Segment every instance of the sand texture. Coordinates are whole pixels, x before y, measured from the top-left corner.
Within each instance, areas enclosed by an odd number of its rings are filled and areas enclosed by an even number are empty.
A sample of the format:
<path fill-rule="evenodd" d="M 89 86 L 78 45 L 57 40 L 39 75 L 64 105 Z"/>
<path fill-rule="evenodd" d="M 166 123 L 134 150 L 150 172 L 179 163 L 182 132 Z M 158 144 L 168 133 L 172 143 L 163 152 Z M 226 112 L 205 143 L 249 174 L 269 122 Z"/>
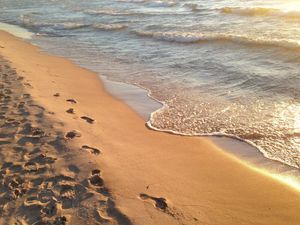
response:
<path fill-rule="evenodd" d="M 56 130 L 54 126 L 63 126 L 48 116 L 54 114 L 33 101 L 30 94 L 24 91 L 24 85 L 30 87 L 29 83 L 24 82 L 24 77 L 18 75 L 4 59 L 0 58 L 0 83 L 1 87 L 0 98 L 1 127 L 0 140 L 0 163 L 1 167 L 0 174 L 0 224 L 102 224 L 130 224 L 129 220 L 115 208 L 115 204 L 108 191 L 101 176 L 101 170 L 96 168 L 85 175 L 85 180 L 77 176 L 81 171 L 71 160 L 74 156 L 72 139 L 80 137 L 79 133 L 72 131 L 65 134 Z M 100 150 L 87 146 L 82 146 L 82 150 L 96 155 L 100 154 Z M 88 119 L 84 118 L 88 122 L 92 122 Z"/>

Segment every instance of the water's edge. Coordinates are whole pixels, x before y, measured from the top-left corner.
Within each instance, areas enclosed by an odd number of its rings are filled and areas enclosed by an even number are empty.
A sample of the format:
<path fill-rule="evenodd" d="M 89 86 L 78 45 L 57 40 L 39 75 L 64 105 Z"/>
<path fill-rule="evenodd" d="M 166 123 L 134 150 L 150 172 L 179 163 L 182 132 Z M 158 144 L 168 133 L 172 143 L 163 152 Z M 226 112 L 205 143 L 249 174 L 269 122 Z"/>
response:
<path fill-rule="evenodd" d="M 268 157 L 264 152 L 264 151 L 254 144 L 237 136 L 222 133 L 202 134 L 189 134 L 181 133 L 171 130 L 165 130 L 159 129 L 152 125 L 151 122 L 152 115 L 159 111 L 164 109 L 164 107 L 168 107 L 166 103 L 158 100 L 152 96 L 151 91 L 141 86 L 127 83 L 113 81 L 105 76 L 99 75 L 99 77 L 104 84 L 106 91 L 113 96 L 127 104 L 145 120 L 147 128 L 160 132 L 165 132 L 172 135 L 176 135 L 196 137 L 196 136 L 205 137 L 212 141 L 218 147 L 250 165 L 269 172 L 273 174 L 279 174 L 285 176 L 294 177 L 300 185 L 300 173 L 299 169 L 279 160 Z"/>
<path fill-rule="evenodd" d="M 156 111 L 163 110 L 164 107 L 167 107 L 167 104 L 156 99 L 151 95 L 151 91 L 139 86 L 131 84 L 112 81 L 107 77 L 99 75 L 99 77 L 104 84 L 106 91 L 115 97 L 131 107 L 133 111 L 137 112 L 145 121 L 147 128 L 160 132 L 165 132 L 174 135 L 189 136 L 194 137 L 198 136 L 207 138 L 213 142 L 217 146 L 224 151 L 232 155 L 256 170 L 258 170 L 296 189 L 300 189 L 300 173 L 299 169 L 278 160 L 269 158 L 256 146 L 250 142 L 247 141 L 236 136 L 219 133 L 211 134 L 196 134 L 194 135 L 181 133 L 170 130 L 166 130 L 158 129 L 151 124 L 151 120 L 152 116 Z"/>

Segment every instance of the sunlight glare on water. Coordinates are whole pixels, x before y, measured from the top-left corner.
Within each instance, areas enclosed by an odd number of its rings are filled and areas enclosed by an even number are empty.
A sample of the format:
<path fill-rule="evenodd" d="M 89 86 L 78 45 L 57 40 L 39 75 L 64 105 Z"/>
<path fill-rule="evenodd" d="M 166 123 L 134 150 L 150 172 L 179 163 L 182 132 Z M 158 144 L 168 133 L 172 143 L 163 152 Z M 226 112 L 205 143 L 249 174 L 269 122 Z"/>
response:
<path fill-rule="evenodd" d="M 300 11 L 300 4 L 299 0 L 282 0 L 282 2 L 279 6 L 279 8 L 286 12 Z"/>

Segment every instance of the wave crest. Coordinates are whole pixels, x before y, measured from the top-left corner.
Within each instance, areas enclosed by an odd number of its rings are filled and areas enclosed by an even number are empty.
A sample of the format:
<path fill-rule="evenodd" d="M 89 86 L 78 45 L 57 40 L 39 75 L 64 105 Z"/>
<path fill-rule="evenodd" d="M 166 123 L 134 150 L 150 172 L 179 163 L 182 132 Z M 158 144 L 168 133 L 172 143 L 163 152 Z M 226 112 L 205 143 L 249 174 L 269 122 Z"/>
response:
<path fill-rule="evenodd" d="M 108 9 L 88 9 L 90 10 L 86 10 L 83 12 L 91 15 L 106 15 L 119 16 L 126 15 L 124 16 L 128 15 L 128 16 L 132 15 L 136 15 L 140 14 L 137 12 L 133 12 L 124 10 Z"/>
<path fill-rule="evenodd" d="M 144 37 L 150 37 L 159 40 L 172 42 L 185 43 L 196 43 L 206 41 L 223 41 L 236 43 L 248 45 L 262 45 L 278 47 L 289 48 L 291 49 L 300 48 L 300 42 L 292 40 L 286 39 L 277 39 L 275 38 L 271 39 L 263 37 L 253 37 L 245 35 L 232 34 L 214 33 L 202 33 L 180 32 L 156 32 L 140 31 L 136 31 L 136 35 Z"/>
<path fill-rule="evenodd" d="M 81 23 L 71 22 L 55 23 L 45 22 L 34 20 L 30 18 L 26 15 L 22 15 L 21 17 L 20 15 L 20 20 L 21 24 L 25 27 L 32 28 L 51 27 L 52 27 L 55 29 L 65 29 L 67 30 L 78 29 L 90 26 L 89 24 Z"/>
<path fill-rule="evenodd" d="M 64 29 L 68 29 L 70 30 L 74 29 L 78 29 L 86 27 L 90 26 L 88 25 L 90 24 L 81 23 L 65 22 L 67 23 L 57 24 L 55 25 L 60 28 L 60 27 Z"/>
<path fill-rule="evenodd" d="M 93 28 L 101 30 L 119 30 L 124 29 L 128 27 L 126 24 L 109 24 L 97 23 L 99 24 L 95 24 L 94 23 Z"/>
<path fill-rule="evenodd" d="M 118 0 L 118 2 L 132 3 L 141 4 L 145 4 L 151 7 L 172 7 L 177 5 L 178 3 L 175 1 L 169 0 L 171 1 L 166 1 L 158 0 L 154 1 L 144 0 Z"/>
<path fill-rule="evenodd" d="M 154 2 L 150 2 L 147 4 L 151 7 L 172 7 L 177 5 L 178 4 L 174 1 L 152 1 Z"/>
<path fill-rule="evenodd" d="M 196 12 L 202 10 L 200 9 L 198 4 L 190 3 L 185 3 L 183 6 L 191 10 L 192 11 Z"/>

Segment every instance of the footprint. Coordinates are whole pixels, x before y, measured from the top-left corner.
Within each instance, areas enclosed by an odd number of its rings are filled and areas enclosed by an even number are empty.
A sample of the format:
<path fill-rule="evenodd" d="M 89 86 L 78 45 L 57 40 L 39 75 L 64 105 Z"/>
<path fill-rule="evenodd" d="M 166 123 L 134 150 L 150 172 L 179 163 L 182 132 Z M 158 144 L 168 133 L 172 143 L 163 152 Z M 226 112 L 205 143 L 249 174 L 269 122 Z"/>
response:
<path fill-rule="evenodd" d="M 101 171 L 99 169 L 95 169 L 92 171 L 92 175 L 99 174 L 100 174 Z"/>
<path fill-rule="evenodd" d="M 52 200 L 44 206 L 41 211 L 42 213 L 43 214 L 48 217 L 51 217 L 57 214 L 57 205 L 56 201 Z"/>
<path fill-rule="evenodd" d="M 20 189 L 15 189 L 13 193 L 13 197 L 16 199 L 23 196 L 23 195 L 28 191 L 24 188 Z"/>
<path fill-rule="evenodd" d="M 38 193 L 37 197 L 40 202 L 45 203 L 46 203 L 52 200 L 53 198 L 54 200 L 54 194 L 52 190 L 50 189 L 44 189 L 46 190 L 42 190 Z"/>
<path fill-rule="evenodd" d="M 60 95 L 60 93 L 56 93 L 52 96 L 57 97 L 61 96 Z"/>
<path fill-rule="evenodd" d="M 32 89 L 32 85 L 30 83 L 26 82 L 25 81 L 24 86 L 25 86 L 31 87 Z"/>
<path fill-rule="evenodd" d="M 12 173 L 18 173 L 22 171 L 23 169 L 22 165 L 17 164 L 13 164 L 9 169 Z"/>
<path fill-rule="evenodd" d="M 72 99 L 68 99 L 65 101 L 72 103 L 72 104 L 76 104 L 78 102 L 76 100 Z"/>
<path fill-rule="evenodd" d="M 41 129 L 37 127 L 31 127 L 31 133 L 32 137 L 35 137 L 40 138 L 45 136 L 45 132 Z"/>
<path fill-rule="evenodd" d="M 80 170 L 76 165 L 70 164 L 72 165 L 68 165 L 68 169 L 74 173 L 77 174 L 81 171 Z"/>
<path fill-rule="evenodd" d="M 38 167 L 36 163 L 34 162 L 28 162 L 24 164 L 24 167 L 25 171 L 30 172 L 37 172 L 38 171 Z"/>
<path fill-rule="evenodd" d="M 7 185 L 10 190 L 15 190 L 13 189 L 19 188 L 23 186 L 24 180 L 21 178 L 17 176 L 18 177 L 13 177 L 8 183 L 8 185 Z"/>
<path fill-rule="evenodd" d="M 66 110 L 67 113 L 74 114 L 74 109 L 72 108 L 68 108 L 70 109 Z"/>
<path fill-rule="evenodd" d="M 150 200 L 154 201 L 155 205 L 155 207 L 163 211 L 166 211 L 168 208 L 168 206 L 166 202 L 166 199 L 161 197 L 154 197 L 144 193 L 142 193 L 141 192 L 140 197 L 142 200 L 146 200 L 150 199 Z"/>
<path fill-rule="evenodd" d="M 24 108 L 25 104 L 25 102 L 19 102 L 17 106 L 19 109 L 22 108 Z"/>
<path fill-rule="evenodd" d="M 24 80 L 24 77 L 20 76 L 18 76 L 17 80 Z"/>
<path fill-rule="evenodd" d="M 46 156 L 46 155 L 42 153 L 37 156 L 31 159 L 32 162 L 36 162 L 36 163 L 44 165 L 45 164 L 52 164 L 58 159 L 50 156 Z"/>
<path fill-rule="evenodd" d="M 93 147 L 91 147 L 87 145 L 84 145 L 80 148 L 83 150 L 88 151 L 93 154 L 98 155 L 102 152 L 98 149 Z"/>
<path fill-rule="evenodd" d="M 102 212 L 100 210 L 94 209 L 94 218 L 99 222 L 101 223 L 99 224 L 105 224 L 109 223 L 110 219 L 103 215 L 102 216 Z"/>
<path fill-rule="evenodd" d="M 61 217 L 56 217 L 55 222 L 54 220 L 54 225 L 66 225 L 67 223 L 67 218 L 64 216 L 59 216 Z"/>
<path fill-rule="evenodd" d="M 81 137 L 81 136 L 80 132 L 76 131 L 77 130 L 73 130 L 69 132 L 64 136 L 68 139 L 74 139 L 76 137 Z"/>
<path fill-rule="evenodd" d="M 96 169 L 92 171 L 92 175 L 89 179 L 89 181 L 92 185 L 97 186 L 103 186 L 104 182 L 100 175 L 100 170 Z"/>
<path fill-rule="evenodd" d="M 94 123 L 95 120 L 91 118 L 86 116 L 83 116 L 80 118 L 91 124 Z"/>
<path fill-rule="evenodd" d="M 76 202 L 76 191 L 74 185 L 66 184 L 64 184 L 60 186 L 60 199 L 62 203 L 62 207 L 63 209 L 67 209 L 73 207 Z"/>
<path fill-rule="evenodd" d="M 10 167 L 14 165 L 13 164 L 12 162 L 4 162 L 1 168 L 2 170 Z"/>
<path fill-rule="evenodd" d="M 30 98 L 31 95 L 29 94 L 23 94 L 23 96 L 21 97 L 25 98 L 23 99 Z"/>

